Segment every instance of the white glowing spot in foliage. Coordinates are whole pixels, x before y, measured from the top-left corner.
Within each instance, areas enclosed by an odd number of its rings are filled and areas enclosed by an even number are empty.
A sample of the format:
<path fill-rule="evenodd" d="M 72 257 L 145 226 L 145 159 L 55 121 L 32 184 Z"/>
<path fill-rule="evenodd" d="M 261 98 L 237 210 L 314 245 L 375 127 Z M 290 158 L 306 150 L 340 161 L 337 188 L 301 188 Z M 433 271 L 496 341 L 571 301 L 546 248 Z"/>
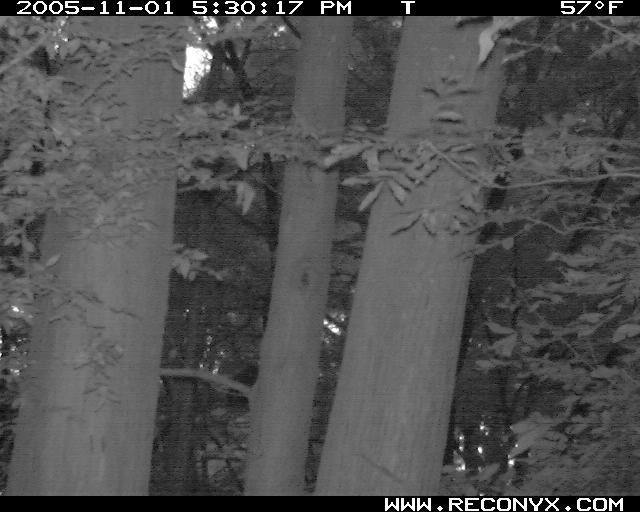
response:
<path fill-rule="evenodd" d="M 341 330 L 340 327 L 333 323 L 325 319 L 324 324 L 325 328 L 329 330 L 332 334 L 339 335 L 341 334 Z"/>

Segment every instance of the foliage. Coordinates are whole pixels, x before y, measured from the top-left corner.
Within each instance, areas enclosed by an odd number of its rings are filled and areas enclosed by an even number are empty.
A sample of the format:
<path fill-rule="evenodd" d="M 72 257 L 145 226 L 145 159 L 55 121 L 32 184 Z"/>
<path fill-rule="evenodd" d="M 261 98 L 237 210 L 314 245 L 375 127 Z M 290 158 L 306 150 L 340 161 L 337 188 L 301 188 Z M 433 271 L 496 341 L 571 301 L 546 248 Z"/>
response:
<path fill-rule="evenodd" d="M 632 88 L 621 95 L 612 94 L 612 72 L 626 77 L 629 70 L 619 63 L 634 56 L 635 22 L 622 25 L 630 31 L 627 38 L 611 20 L 585 19 L 568 25 L 575 31 L 587 32 L 591 46 L 564 36 L 562 21 L 556 26 L 560 67 L 548 72 L 547 81 L 559 89 L 558 80 L 570 80 L 562 86 L 576 95 L 559 108 L 543 99 L 548 115 L 542 111 L 533 126 L 529 125 L 517 140 L 517 152 L 506 146 L 498 159 L 508 197 L 503 207 L 483 214 L 496 236 L 484 240 L 478 252 L 509 262 L 500 277 L 505 284 L 492 286 L 498 292 L 481 308 L 485 332 L 474 335 L 483 340 L 483 354 L 476 363 L 491 378 L 504 380 L 506 414 L 502 414 L 512 433 L 501 463 L 481 466 L 471 473 L 450 472 L 444 481 L 450 491 L 513 494 L 628 494 L 637 489 L 637 420 L 640 348 L 638 344 L 637 279 L 638 245 L 637 241 L 638 151 L 634 138 L 639 127 L 635 115 L 638 97 Z M 565 66 L 575 52 L 590 52 L 593 60 Z M 619 49 L 623 38 L 628 54 Z M 579 81 L 589 75 L 591 83 Z M 546 87 L 543 79 L 536 87 Z"/>
<path fill-rule="evenodd" d="M 291 62 L 297 43 L 279 33 L 274 20 L 232 20 L 220 30 L 194 36 L 197 26 L 184 38 L 210 49 L 230 38 L 253 41 L 246 68 L 257 97 L 240 105 L 221 101 L 199 102 L 198 90 L 175 117 L 125 136 L 113 128 L 109 103 L 93 101 L 102 83 L 80 94 L 62 66 L 104 65 L 112 77 L 163 51 L 163 34 L 157 32 L 144 42 L 143 56 L 124 51 L 127 41 L 97 41 L 63 19 L 17 18 L 0 19 L 0 321 L 4 330 L 0 371 L 0 476 L 7 459 L 19 372 L 24 366 L 24 343 L 39 295 L 62 292 L 48 274 L 58 261 L 39 262 L 39 242 L 47 213 L 78 213 L 78 236 L 122 244 L 144 230 L 155 229 L 139 218 L 136 199 L 163 175 L 147 165 L 148 155 L 160 155 L 169 165 L 165 175 L 180 179 L 174 265 L 177 273 L 202 291 L 194 298 L 174 272 L 164 363 L 182 365 L 187 358 L 185 331 L 191 310 L 203 312 L 194 364 L 235 378 L 254 358 L 267 307 L 271 258 L 265 237 L 266 188 L 261 171 L 267 153 L 277 167 L 291 158 L 326 168 L 341 165 L 344 177 L 334 269 L 309 467 L 312 483 L 337 372 L 366 219 L 362 212 L 386 189 L 402 204 L 419 184 L 446 165 L 473 182 L 471 192 L 457 199 L 456 215 L 443 217 L 440 206 L 427 205 L 399 220 L 396 230 L 425 229 L 432 237 L 441 232 L 480 231 L 482 226 L 493 226 L 498 234 L 481 242 L 477 257 L 504 258 L 506 253 L 540 269 L 538 279 L 525 279 L 515 263 L 494 279 L 505 282 L 483 307 L 473 336 L 484 339 L 478 363 L 491 379 L 503 378 L 509 391 L 509 430 L 495 427 L 501 448 L 511 454 L 500 460 L 483 459 L 472 471 L 450 471 L 445 478 L 449 492 L 537 493 L 626 493 L 637 487 L 639 350 L 640 318 L 637 307 L 640 290 L 638 228 L 639 160 L 635 55 L 638 41 L 637 18 L 584 18 L 556 21 L 541 43 L 534 38 L 536 18 L 498 20 L 485 35 L 480 61 L 489 53 L 498 31 L 511 28 L 502 130 L 468 139 L 460 113 L 450 108 L 436 113 L 433 131 L 393 139 L 381 134 L 394 59 L 399 30 L 386 18 L 360 18 L 348 96 L 351 127 L 341 140 L 291 122 Z M 224 397 L 201 385 L 195 395 L 204 401 L 194 417 L 199 472 L 209 474 L 206 459 L 215 460 L 218 489 L 239 493 L 247 410 L 232 410 Z M 168 390 L 161 400 L 156 450 L 161 452 L 167 411 L 172 407 Z M 453 79 L 432 92 L 451 100 L 470 91 Z M 508 198 L 503 208 L 483 210 L 486 193 L 503 188 Z M 94 164 L 118 147 L 120 165 L 103 174 Z M 223 222 L 230 230 L 186 237 L 184 225 L 211 227 Z M 535 81 L 526 78 L 534 50 L 543 67 Z M 197 221 L 200 200 L 219 216 Z M 475 153 L 490 154 L 491 169 L 480 167 Z M 552 248 L 522 256 L 542 239 Z M 163 142 L 177 135 L 181 144 L 176 152 Z M 242 220 L 231 220 L 230 211 L 237 212 Z"/>

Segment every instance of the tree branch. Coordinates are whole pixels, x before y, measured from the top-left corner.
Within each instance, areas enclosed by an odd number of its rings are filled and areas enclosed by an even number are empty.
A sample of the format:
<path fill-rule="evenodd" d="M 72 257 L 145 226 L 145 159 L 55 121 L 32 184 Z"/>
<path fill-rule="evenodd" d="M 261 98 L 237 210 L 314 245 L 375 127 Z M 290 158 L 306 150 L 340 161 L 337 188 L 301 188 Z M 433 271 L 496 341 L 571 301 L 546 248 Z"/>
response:
<path fill-rule="evenodd" d="M 288 18 L 287 16 L 281 16 L 281 18 L 286 26 L 297 39 L 302 39 L 301 33 L 299 31 L 291 22 Z"/>
<path fill-rule="evenodd" d="M 180 368 L 161 368 L 160 373 L 161 377 L 177 377 L 198 379 L 213 385 L 235 390 L 248 398 L 250 397 L 252 388 L 223 375 L 213 373 L 210 371 L 202 369 Z"/>
<path fill-rule="evenodd" d="M 12 67 L 18 64 L 22 61 L 27 58 L 41 46 L 45 43 L 48 38 L 48 34 L 43 34 L 30 46 L 17 53 L 16 56 L 6 63 L 0 66 L 0 75 L 4 74 L 7 71 Z"/>

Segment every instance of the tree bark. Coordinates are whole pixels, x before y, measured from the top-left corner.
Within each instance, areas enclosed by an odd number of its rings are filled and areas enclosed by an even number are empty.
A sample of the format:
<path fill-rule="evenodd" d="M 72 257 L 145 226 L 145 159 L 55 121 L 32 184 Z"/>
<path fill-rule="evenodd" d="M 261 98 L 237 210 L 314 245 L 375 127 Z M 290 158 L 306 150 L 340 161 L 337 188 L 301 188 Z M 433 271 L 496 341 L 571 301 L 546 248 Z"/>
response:
<path fill-rule="evenodd" d="M 330 254 L 334 224 L 338 178 L 337 171 L 328 172 L 299 163 L 291 163 L 285 171 L 283 196 L 274 279 L 267 328 L 261 344 L 260 357 L 260 370 L 252 405 L 252 431 L 250 439 L 246 491 L 250 495 L 294 495 L 303 493 L 309 429 L 315 387 L 319 371 L 318 362 L 330 274 Z M 344 127 L 344 101 L 346 82 L 346 57 L 352 22 L 351 17 L 315 18 L 306 19 L 302 48 L 297 69 L 294 115 L 300 126 L 324 134 L 339 135 Z"/>
<path fill-rule="evenodd" d="M 439 169 L 413 191 L 404 204 L 399 204 L 389 192 L 383 192 L 372 209 L 349 327 L 346 347 L 317 482 L 317 494 L 362 495 L 412 495 L 437 494 L 465 306 L 465 300 L 472 259 L 463 255 L 474 243 L 473 235 L 453 234 L 441 228 L 434 236 L 419 225 L 397 233 L 397 226 L 408 213 L 432 208 L 448 216 L 461 212 L 459 197 L 474 186 L 443 160 Z M 464 116 L 464 123 L 448 123 L 466 127 L 471 131 L 490 127 L 494 120 L 501 85 L 495 57 L 482 67 L 478 67 L 478 36 L 486 24 L 475 22 L 456 28 L 453 17 L 407 17 L 402 39 L 387 124 L 391 138 L 401 138 L 409 134 L 424 133 L 428 139 L 438 130 L 448 133 L 444 123 L 434 122 L 434 115 L 441 110 L 453 110 Z M 473 87 L 476 92 L 454 97 L 433 93 L 455 77 L 462 86 Z"/>
<path fill-rule="evenodd" d="M 60 254 L 54 269 L 57 286 L 69 295 L 69 303 L 60 303 L 57 293 L 43 299 L 34 330 L 7 491 L 13 495 L 139 495 L 147 493 L 158 387 L 161 341 L 167 304 L 175 194 L 175 171 L 164 151 L 172 147 L 174 137 L 166 130 L 150 142 L 143 140 L 140 152 L 152 145 L 147 162 L 155 172 L 149 184 L 140 188 L 137 214 L 150 228 L 130 231 L 114 230 L 115 241 L 102 236 L 77 236 L 97 216 L 96 210 L 80 199 L 75 211 L 63 211 L 48 217 L 42 247 L 43 261 Z M 164 42 L 170 44 L 168 54 L 161 52 L 144 57 L 131 73 L 92 62 L 86 69 L 77 63 L 67 68 L 67 75 L 81 86 L 81 95 L 90 95 L 89 104 L 110 104 L 111 130 L 101 142 L 111 150 L 96 154 L 93 165 L 105 175 L 128 164 L 122 160 L 121 134 L 132 133 L 144 119 L 153 122 L 158 134 L 164 126 L 160 120 L 181 105 L 183 76 L 174 69 L 184 63 L 184 46 L 174 37 L 184 21 L 179 17 L 98 17 L 73 20 L 85 24 L 89 36 L 109 40 L 115 57 L 130 56 L 150 28 L 166 30 Z"/>
<path fill-rule="evenodd" d="M 209 376 L 215 376 L 205 369 L 199 369 L 206 346 L 206 316 L 213 317 L 220 315 L 218 308 L 204 312 L 206 286 L 201 275 L 189 281 L 173 272 L 169 281 L 169 309 L 165 324 L 165 342 L 161 373 L 171 399 L 165 446 L 159 463 L 163 469 L 157 482 L 154 477 L 152 493 L 176 496 L 187 495 L 195 493 L 195 467 L 193 457 L 193 426 L 195 415 L 194 408 L 197 402 L 198 381 L 195 377 L 196 372 Z M 206 248 L 209 231 L 216 218 L 211 195 L 200 192 L 192 192 L 182 199 L 182 204 L 178 206 L 174 230 L 174 241 L 190 248 Z M 209 283 L 211 288 L 207 292 L 216 296 L 214 301 L 219 304 L 218 289 L 215 283 Z M 177 370 L 185 372 L 182 376 L 168 374 Z M 191 371 L 194 376 L 188 376 Z"/>

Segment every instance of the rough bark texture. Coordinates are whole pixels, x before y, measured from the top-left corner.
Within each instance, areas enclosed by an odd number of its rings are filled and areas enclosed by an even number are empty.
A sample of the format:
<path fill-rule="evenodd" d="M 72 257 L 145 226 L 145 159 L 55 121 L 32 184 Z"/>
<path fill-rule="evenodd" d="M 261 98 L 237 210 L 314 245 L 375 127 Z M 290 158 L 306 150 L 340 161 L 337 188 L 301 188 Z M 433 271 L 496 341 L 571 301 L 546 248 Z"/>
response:
<path fill-rule="evenodd" d="M 198 384 L 194 378 L 171 378 L 168 384 L 172 405 L 170 412 L 170 421 L 165 450 L 163 454 L 163 467 L 162 484 L 158 490 L 158 494 L 179 496 L 191 494 L 195 491 L 193 449 L 193 422 L 195 414 L 194 408 Z M 189 311 L 186 322 L 180 323 L 183 330 L 183 347 L 182 356 L 184 363 L 184 368 L 196 369 L 204 351 L 205 341 L 202 306 L 199 300 L 202 296 L 202 283 L 197 280 L 193 282 L 185 283 L 188 291 L 187 307 Z M 203 247 L 195 244 L 188 247 Z"/>
<path fill-rule="evenodd" d="M 199 275 L 191 282 L 173 272 L 170 279 L 170 301 L 165 326 L 165 343 L 163 349 L 162 368 L 172 368 L 199 369 L 206 345 L 207 317 L 217 319 L 221 313 L 221 307 L 215 307 L 204 312 L 209 294 L 214 295 L 213 302 L 222 305 L 217 286 L 213 284 L 208 288 Z M 197 401 L 198 382 L 195 378 L 181 377 L 164 377 L 166 389 L 170 397 L 171 406 L 168 411 L 168 421 L 165 445 L 155 461 L 159 470 L 152 477 L 151 493 L 176 496 L 193 494 L 196 490 L 194 470 L 193 443 L 195 408 Z M 174 241 L 191 248 L 205 248 L 211 227 L 215 222 L 215 202 L 211 194 L 196 192 L 183 197 L 177 207 L 174 226 Z"/>
<path fill-rule="evenodd" d="M 78 228 L 96 211 L 84 210 L 81 202 L 76 216 L 61 214 L 48 217 L 42 248 L 44 261 L 54 254 L 60 254 L 59 262 L 54 267 L 59 286 L 76 297 L 88 299 L 68 316 L 54 318 L 65 310 L 51 299 L 45 299 L 34 328 L 29 367 L 25 377 L 25 392 L 18 423 L 8 488 L 11 495 L 138 495 L 147 493 L 159 376 L 161 341 L 167 301 L 175 190 L 175 179 L 169 161 L 156 161 L 157 179 L 140 196 L 140 214 L 152 227 L 118 243 L 77 238 Z M 69 69 L 69 74 L 99 98 L 115 99 L 121 107 L 112 109 L 114 129 L 126 132 L 135 129 L 141 120 L 158 120 L 181 104 L 182 74 L 176 71 L 166 56 L 142 61 L 131 77 L 121 74 L 109 75 L 106 69 L 94 65 Z M 183 20 L 179 17 L 106 17 L 85 19 L 90 36 L 120 41 L 137 41 L 147 25 L 177 30 Z M 111 152 L 96 160 L 96 165 L 105 171 L 119 164 L 119 152 L 115 146 Z M 184 61 L 184 50 L 180 51 L 178 42 L 173 58 L 177 66 Z M 154 141 L 164 149 L 172 141 L 168 139 Z M 135 44 L 124 47 L 115 44 L 114 49 L 130 50 Z M 102 88 L 95 87 L 109 77 Z"/>
<path fill-rule="evenodd" d="M 308 167 L 300 163 L 293 163 L 285 170 L 283 200 L 274 279 L 267 328 L 261 344 L 259 376 L 252 404 L 252 430 L 246 486 L 246 494 L 301 494 L 304 487 L 304 471 L 313 398 L 318 372 L 318 362 L 330 272 L 330 253 L 334 224 L 338 174 Z M 344 98 L 346 79 L 346 56 L 351 27 L 351 17 L 314 18 L 306 20 L 296 79 L 295 119 L 304 129 L 339 134 L 344 126 Z"/>
<path fill-rule="evenodd" d="M 404 495 L 435 494 L 438 488 L 465 306 L 465 300 L 472 259 L 461 255 L 473 245 L 473 236 L 451 235 L 443 230 L 432 236 L 421 225 L 393 234 L 406 213 L 430 207 L 452 215 L 459 207 L 459 196 L 471 185 L 448 165 L 443 165 L 401 205 L 388 193 L 382 193 L 372 209 L 342 367 L 317 483 L 317 494 L 362 495 Z M 475 23 L 456 29 L 453 17 L 408 17 L 402 38 L 388 121 L 390 135 L 401 137 L 406 134 L 433 133 L 433 116 L 439 109 L 454 110 L 464 116 L 467 126 L 473 129 L 490 127 L 494 119 L 500 87 L 499 72 L 494 66 L 477 68 L 479 32 L 487 25 Z M 441 89 L 444 80 L 454 77 L 463 85 L 479 88 L 477 93 L 461 95 L 454 99 L 432 94 L 429 89 Z"/>

